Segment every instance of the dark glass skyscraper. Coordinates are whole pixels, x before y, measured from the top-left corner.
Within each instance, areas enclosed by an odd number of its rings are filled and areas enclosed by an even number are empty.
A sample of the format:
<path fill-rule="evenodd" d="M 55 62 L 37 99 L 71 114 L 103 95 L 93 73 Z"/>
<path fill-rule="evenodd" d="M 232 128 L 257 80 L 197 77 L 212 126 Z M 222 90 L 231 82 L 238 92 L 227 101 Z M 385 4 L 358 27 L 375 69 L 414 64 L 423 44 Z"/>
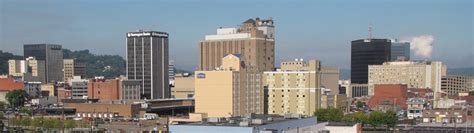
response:
<path fill-rule="evenodd" d="M 127 33 L 127 38 L 126 42 L 127 48 L 127 75 L 128 79 L 141 81 L 142 89 L 140 92 L 142 93 L 141 99 L 155 99 L 170 98 L 169 76 L 168 71 L 169 73 L 168 38 L 168 33 L 164 32 L 150 31 L 139 31 L 137 32 L 131 32 Z"/>
<path fill-rule="evenodd" d="M 377 65 L 381 64 L 386 61 L 391 61 L 391 41 L 388 39 L 361 39 L 359 40 L 352 41 L 351 50 L 351 83 L 365 84 L 368 83 L 368 65 Z"/>
<path fill-rule="evenodd" d="M 36 60 L 41 60 L 45 62 L 45 81 L 47 82 L 62 81 L 63 79 L 63 54 L 62 47 L 61 45 L 49 44 L 25 44 L 24 47 L 24 57 L 25 59 L 29 57 L 35 57 Z"/>
<path fill-rule="evenodd" d="M 400 42 L 396 40 L 394 41 L 387 39 L 361 39 L 352 41 L 351 50 L 351 83 L 365 84 L 368 83 L 368 65 L 380 65 L 384 63 L 382 62 L 401 60 L 410 60 L 410 42 Z"/>

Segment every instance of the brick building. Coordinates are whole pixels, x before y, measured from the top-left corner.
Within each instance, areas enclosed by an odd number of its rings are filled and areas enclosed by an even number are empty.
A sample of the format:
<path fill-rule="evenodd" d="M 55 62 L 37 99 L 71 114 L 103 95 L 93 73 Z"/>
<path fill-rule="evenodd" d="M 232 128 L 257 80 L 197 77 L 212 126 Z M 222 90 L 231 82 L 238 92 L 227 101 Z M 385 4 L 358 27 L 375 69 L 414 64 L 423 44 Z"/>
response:
<path fill-rule="evenodd" d="M 120 91 L 121 89 L 120 84 L 120 80 L 116 79 L 108 80 L 103 79 L 99 79 L 95 78 L 97 79 L 93 79 L 88 82 L 88 98 L 95 99 L 99 99 L 104 101 L 113 100 L 119 100 L 120 98 Z"/>
<path fill-rule="evenodd" d="M 407 95 L 407 85 L 397 84 L 378 84 L 374 86 L 374 96 L 369 100 L 368 104 L 370 108 L 374 109 L 378 109 L 384 106 L 392 107 L 400 109 L 407 109 L 407 104 L 406 104 L 408 96 Z"/>
<path fill-rule="evenodd" d="M 120 117 L 129 118 L 140 117 L 140 109 L 141 105 L 140 104 L 118 103 L 67 103 L 66 102 L 65 107 L 75 108 L 77 117 Z"/>
<path fill-rule="evenodd" d="M 10 77 L 0 77 L 0 101 L 6 101 L 5 97 L 7 92 L 15 90 L 20 90 L 24 89 L 24 83 L 19 81 L 16 81 L 14 78 Z"/>
<path fill-rule="evenodd" d="M 58 95 L 59 102 L 60 101 L 63 99 L 68 99 L 72 97 L 72 90 L 69 88 L 62 87 L 58 87 L 57 91 Z"/>

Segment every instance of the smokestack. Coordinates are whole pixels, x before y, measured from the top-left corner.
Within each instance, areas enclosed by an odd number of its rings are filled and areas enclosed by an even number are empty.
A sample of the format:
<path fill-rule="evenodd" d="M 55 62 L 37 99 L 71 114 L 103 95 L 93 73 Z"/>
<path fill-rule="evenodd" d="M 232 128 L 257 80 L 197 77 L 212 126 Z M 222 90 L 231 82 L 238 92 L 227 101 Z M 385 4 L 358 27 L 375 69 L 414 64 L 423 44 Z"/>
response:
<path fill-rule="evenodd" d="M 420 35 L 422 36 L 418 36 L 409 38 L 410 45 L 410 49 L 414 51 L 417 56 L 421 56 L 421 57 L 426 59 L 431 57 L 432 53 L 432 48 L 433 50 L 432 44 L 433 46 L 434 37 L 431 35 Z"/>

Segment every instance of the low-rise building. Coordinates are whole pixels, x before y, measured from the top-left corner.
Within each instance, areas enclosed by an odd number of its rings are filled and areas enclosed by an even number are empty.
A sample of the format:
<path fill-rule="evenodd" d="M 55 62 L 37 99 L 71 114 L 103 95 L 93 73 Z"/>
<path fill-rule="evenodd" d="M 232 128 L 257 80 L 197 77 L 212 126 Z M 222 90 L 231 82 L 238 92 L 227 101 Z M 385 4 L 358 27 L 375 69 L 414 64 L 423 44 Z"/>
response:
<path fill-rule="evenodd" d="M 120 80 L 116 79 L 113 79 L 107 80 L 102 77 L 97 77 L 94 79 L 92 79 L 88 81 L 87 88 L 87 94 L 88 98 L 94 99 L 98 99 L 102 101 L 119 100 L 120 96 Z"/>
<path fill-rule="evenodd" d="M 407 115 L 408 119 L 421 118 L 423 114 L 423 110 L 425 110 L 425 106 L 426 102 L 425 99 L 421 98 L 409 98 L 407 102 L 408 107 L 407 110 Z"/>
<path fill-rule="evenodd" d="M 72 97 L 72 90 L 70 88 L 64 87 L 58 87 L 57 93 L 58 91 L 58 100 L 61 101 L 63 99 L 71 99 Z"/>
<path fill-rule="evenodd" d="M 192 75 L 177 75 L 172 78 L 174 78 L 174 82 L 172 84 L 171 92 L 172 98 L 194 98 L 194 81 L 195 83 L 194 76 Z"/>
<path fill-rule="evenodd" d="M 74 76 L 73 79 L 69 79 L 72 90 L 72 98 L 83 98 L 87 97 L 88 93 L 87 90 L 88 80 L 84 79 L 80 79 L 82 78 L 79 76 Z"/>
<path fill-rule="evenodd" d="M 472 113 L 473 109 L 469 110 L 456 109 L 452 108 L 453 109 L 438 109 L 428 110 L 424 110 L 423 113 L 422 119 L 424 123 L 463 123 L 467 121 L 468 120 L 472 120 L 472 114 L 467 113 L 470 111 Z"/>
<path fill-rule="evenodd" d="M 139 104 L 127 103 L 120 102 L 122 103 L 112 103 L 108 102 L 110 103 L 65 103 L 65 107 L 74 108 L 76 109 L 76 113 L 77 117 L 91 117 L 104 118 L 121 117 L 129 119 L 132 118 L 139 118 L 140 116 L 140 109 L 141 105 Z"/>
<path fill-rule="evenodd" d="M 29 97 L 36 98 L 41 96 L 41 87 L 42 83 L 40 82 L 24 82 L 24 88 Z"/>
<path fill-rule="evenodd" d="M 448 75 L 441 78 L 441 90 L 447 94 L 449 96 L 455 96 L 468 95 L 469 91 L 473 89 L 472 87 L 471 89 L 473 82 L 473 77 L 469 76 L 457 75 Z"/>
<path fill-rule="evenodd" d="M 346 94 L 347 97 L 352 98 L 358 98 L 368 96 L 368 85 L 366 84 L 352 84 L 350 80 L 340 80 L 339 83 L 339 87 L 340 91 L 338 92 L 345 92 L 339 94 Z"/>
<path fill-rule="evenodd" d="M 408 98 L 407 95 L 407 85 L 395 84 L 378 84 L 376 85 L 375 86 L 375 92 L 373 96 L 368 102 L 368 106 L 373 109 L 382 110 L 390 109 L 391 108 L 397 111 L 400 109 L 407 109 L 407 105 L 406 103 Z"/>
<path fill-rule="evenodd" d="M 57 93 L 55 87 L 56 87 L 55 85 L 51 83 L 46 83 L 48 84 L 42 84 L 41 86 L 41 90 L 42 96 L 57 96 Z"/>
<path fill-rule="evenodd" d="M 24 83 L 20 81 L 18 81 L 11 77 L 1 77 L 0 80 L 0 101 L 6 102 L 6 101 L 5 97 L 8 92 L 16 90 L 20 90 L 24 89 Z"/>
<path fill-rule="evenodd" d="M 327 123 L 326 123 L 323 131 L 321 132 L 325 133 L 326 130 L 329 133 L 361 133 L 362 131 L 362 124 L 358 123 L 339 122 L 329 122 Z"/>
<path fill-rule="evenodd" d="M 310 133 L 315 132 L 314 125 L 317 125 L 317 121 L 315 117 L 302 118 L 298 119 L 290 118 L 285 118 L 278 116 L 272 116 L 256 115 L 258 116 L 246 117 L 238 117 L 225 119 L 215 118 L 209 118 L 205 121 L 200 122 L 188 123 L 172 125 L 169 126 L 170 132 L 183 133 L 193 132 L 194 133 L 220 133 L 224 132 L 229 133 L 283 133 L 281 132 L 290 133 Z M 322 131 L 323 127 L 320 128 Z"/>

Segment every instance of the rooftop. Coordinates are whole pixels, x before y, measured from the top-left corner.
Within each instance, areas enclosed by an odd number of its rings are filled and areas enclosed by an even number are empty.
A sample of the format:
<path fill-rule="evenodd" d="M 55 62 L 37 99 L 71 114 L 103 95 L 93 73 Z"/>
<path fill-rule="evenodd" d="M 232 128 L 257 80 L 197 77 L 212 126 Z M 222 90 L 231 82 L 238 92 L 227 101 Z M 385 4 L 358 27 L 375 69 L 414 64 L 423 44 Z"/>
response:
<path fill-rule="evenodd" d="M 302 120 L 313 121 L 313 119 L 315 124 L 316 122 L 316 118 L 314 117 L 308 117 L 306 118 L 285 116 L 273 115 L 260 115 L 262 114 L 255 115 L 255 114 L 250 117 L 241 117 L 221 118 L 207 118 L 207 120 L 204 120 L 200 122 L 182 123 L 176 125 L 183 125 L 204 126 L 221 126 L 242 127 L 253 127 L 272 124 L 284 122 L 289 122 L 295 120 Z"/>

